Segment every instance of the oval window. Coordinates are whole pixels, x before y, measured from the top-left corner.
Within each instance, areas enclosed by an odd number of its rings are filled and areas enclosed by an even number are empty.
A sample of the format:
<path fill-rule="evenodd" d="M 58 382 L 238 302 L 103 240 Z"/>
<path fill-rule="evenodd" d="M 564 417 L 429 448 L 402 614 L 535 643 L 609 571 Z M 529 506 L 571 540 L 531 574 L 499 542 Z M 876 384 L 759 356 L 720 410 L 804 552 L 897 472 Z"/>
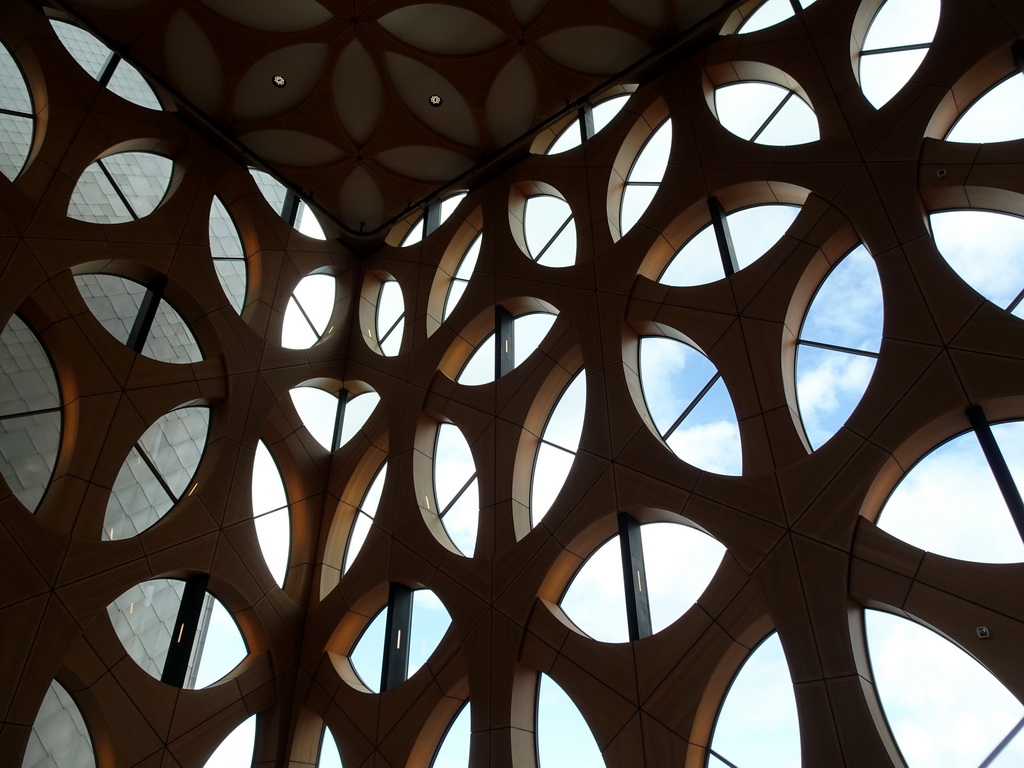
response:
<path fill-rule="evenodd" d="M 35 719 L 22 763 L 22 768 L 37 768 L 41 766 L 57 768 L 95 768 L 96 764 L 94 750 L 87 725 L 75 701 L 61 684 L 54 679 L 47 690 Z"/>
<path fill-rule="evenodd" d="M 1024 743 L 1019 739 L 1011 741 L 993 764 L 987 759 L 1004 738 L 1008 737 L 1024 716 L 1024 706 L 998 679 L 967 653 L 935 632 L 909 620 L 879 611 L 865 610 L 865 634 L 876 691 L 888 724 L 908 767 L 988 765 L 1007 766 L 1024 764 Z"/>
<path fill-rule="evenodd" d="M 283 318 L 282 335 L 282 346 L 291 349 L 306 349 L 320 341 L 329 331 L 328 325 L 334 310 L 336 298 L 336 280 L 328 275 L 314 274 L 304 278 L 299 282 L 290 298 Z"/>
<path fill-rule="evenodd" d="M 387 463 L 385 462 L 376 473 L 358 507 L 346 547 L 342 573 L 347 572 L 366 539 L 371 527 L 379 505 L 387 472 Z"/>
<path fill-rule="evenodd" d="M 93 223 L 112 224 L 134 221 L 149 215 L 158 207 L 165 197 L 169 188 L 174 164 L 169 158 L 151 153 L 139 152 L 122 152 L 104 157 L 87 167 L 77 182 L 70 199 L 68 213 L 70 218 Z"/>
<path fill-rule="evenodd" d="M 965 143 L 985 143 L 1015 140 L 1024 137 L 1024 74 L 1016 73 L 998 83 L 978 98 L 967 107 L 945 137 L 946 141 Z"/>
<path fill-rule="evenodd" d="M 250 167 L 249 170 L 262 196 L 275 212 L 293 228 L 312 239 L 325 240 L 326 236 L 319 221 L 309 205 L 290 189 L 266 172 Z"/>
<path fill-rule="evenodd" d="M 547 421 L 539 442 L 532 475 L 530 507 L 532 525 L 536 526 L 550 509 L 566 480 L 573 464 L 582 432 L 586 407 L 586 376 L 584 371 L 579 371 L 560 396 Z"/>
<path fill-rule="evenodd" d="M 32 143 L 35 122 L 31 95 L 23 74 L 15 60 L 6 47 L 0 42 L 0 77 L 5 86 L 0 95 L 0 135 L 4 136 L 3 148 L 0 152 L 0 172 L 12 181 L 18 177 L 27 162 Z"/>
<path fill-rule="evenodd" d="M 732 275 L 760 258 L 784 235 L 800 211 L 800 206 L 775 204 L 748 207 L 720 217 L 727 243 L 720 242 L 713 224 L 708 224 L 689 240 L 668 264 L 659 279 L 661 283 L 672 286 L 688 286 L 701 285 Z"/>
<path fill-rule="evenodd" d="M 649 206 L 658 190 L 666 170 L 672 144 L 672 126 L 671 119 L 667 119 L 654 131 L 645 144 L 631 167 L 622 191 L 620 211 L 620 232 L 623 236 L 634 226 Z"/>
<path fill-rule="evenodd" d="M 726 475 L 742 474 L 742 457 L 738 424 L 732 402 L 724 381 L 712 362 L 689 344 L 667 338 L 648 336 L 640 339 L 640 378 L 646 406 L 660 437 L 679 458 L 700 469 Z"/>
<path fill-rule="evenodd" d="M 818 125 L 813 110 L 803 97 L 788 88 L 770 82 L 752 81 L 742 81 L 719 86 L 714 93 L 715 112 L 719 121 L 727 130 L 745 140 L 764 145 L 785 146 L 801 144 L 819 140 Z"/>
<path fill-rule="evenodd" d="M 804 319 L 798 340 L 796 363 L 796 390 L 800 415 L 805 434 L 813 450 L 817 450 L 843 426 L 861 399 L 871 378 L 879 354 L 883 323 L 883 304 L 880 281 L 873 259 L 863 246 L 858 246 L 837 263 L 818 289 Z"/>
<path fill-rule="evenodd" d="M 506 375 L 524 362 L 540 345 L 555 321 L 557 315 L 546 312 L 534 312 L 513 318 L 508 336 L 502 337 L 492 333 L 483 340 L 458 374 L 456 380 L 459 384 L 475 386 L 493 382 L 499 372 L 498 365 L 502 366 L 501 375 Z"/>
<path fill-rule="evenodd" d="M 471 449 L 461 431 L 454 424 L 446 423 L 439 426 L 435 443 L 433 472 L 435 501 L 434 509 L 438 515 L 448 536 L 459 550 L 467 556 L 472 556 L 475 548 L 479 514 L 479 492 L 476 468 Z"/>
<path fill-rule="evenodd" d="M 881 5 L 870 23 L 859 58 L 859 79 L 864 96 L 876 109 L 880 108 L 899 92 L 910 79 L 925 57 L 936 32 L 940 13 L 940 0 L 888 0 Z"/>
<path fill-rule="evenodd" d="M 377 301 L 375 320 L 377 343 L 382 354 L 391 357 L 399 354 L 404 333 L 405 306 L 402 289 L 395 279 L 387 279 L 381 283 Z"/>
<path fill-rule="evenodd" d="M 185 407 L 176 409 L 164 415 L 148 428 L 134 445 L 119 472 L 108 500 L 103 527 L 103 537 L 107 540 L 123 539 L 138 535 L 159 521 L 185 494 L 203 456 L 209 429 L 209 407 Z"/>
<path fill-rule="evenodd" d="M 147 286 L 119 276 L 103 274 L 84 274 L 75 276 L 75 282 L 89 310 L 110 334 L 137 353 L 162 362 L 182 364 L 198 362 L 203 359 L 202 351 L 183 318 L 163 297 L 167 279 L 161 277 L 156 278 Z"/>
<path fill-rule="evenodd" d="M 0 473 L 15 496 L 30 511 L 35 511 L 49 485 L 58 454 L 62 431 L 61 397 L 53 367 L 45 350 L 34 333 L 16 314 L 11 317 L 0 336 Z"/>
<path fill-rule="evenodd" d="M 442 322 L 448 318 L 464 294 L 477 262 L 482 244 L 482 234 L 479 234 L 473 241 L 462 257 L 451 279 L 444 303 L 442 315 Z"/>
<path fill-rule="evenodd" d="M 590 728 L 577 706 L 561 687 L 545 674 L 541 673 L 539 677 L 537 700 L 537 754 L 539 768 L 558 768 L 571 765 L 575 768 L 605 768 L 605 762 Z"/>
<path fill-rule="evenodd" d="M 935 448 L 909 470 L 886 501 L 877 520 L 879 528 L 912 545 L 948 557 L 979 562 L 1000 563 L 1024 561 L 1024 546 L 989 464 L 974 433 L 968 432 Z M 1024 422 L 1017 421 L 990 426 L 993 436 L 1019 490 L 1024 487 L 1024 453 L 1019 446 L 1024 445 Z"/>
<path fill-rule="evenodd" d="M 381 399 L 373 390 L 354 395 L 343 388 L 336 394 L 311 386 L 300 386 L 289 390 L 290 398 L 304 425 L 317 442 L 328 451 L 338 450 L 364 425 Z"/>
<path fill-rule="evenodd" d="M 283 586 L 288 569 L 290 550 L 290 518 L 285 486 L 279 468 L 264 442 L 259 440 L 255 453 L 251 486 L 252 490 L 253 516 L 260 548 L 271 574 L 278 586 Z"/>
<path fill-rule="evenodd" d="M 366 687 L 374 692 L 391 689 L 405 681 L 423 666 L 442 638 L 451 622 L 451 617 L 437 596 L 431 591 L 424 589 L 413 590 L 403 585 L 394 583 L 390 585 L 388 605 L 378 613 L 359 638 L 350 655 L 352 666 Z"/>
<path fill-rule="evenodd" d="M 955 210 L 930 214 L 930 220 L 933 239 L 941 255 L 960 277 L 989 301 L 1019 317 L 1024 317 L 1024 260 L 1021 256 L 1019 244 L 1024 236 L 1024 218 L 994 211 L 974 210 Z"/>
<path fill-rule="evenodd" d="M 643 524 L 633 523 L 639 530 L 639 547 L 620 520 L 620 533 L 597 549 L 580 568 L 569 585 L 560 603 L 561 608 L 579 629 L 595 639 L 605 642 L 626 642 L 636 635 L 638 639 L 660 631 L 680 617 L 697 601 L 717 571 L 725 552 L 725 547 L 708 535 L 690 526 L 667 522 Z M 631 597 L 649 617 L 649 628 L 630 628 L 625 601 Z M 623 573 L 631 573 L 631 584 L 624 584 Z"/>
<path fill-rule="evenodd" d="M 118 96 L 145 108 L 156 110 L 161 109 L 161 105 L 153 89 L 137 70 L 93 35 L 78 26 L 59 20 L 51 20 L 52 27 L 58 38 L 77 63 L 92 77 Z"/>
<path fill-rule="evenodd" d="M 173 579 L 157 579 L 143 582 L 125 592 L 107 607 L 107 612 L 117 636 L 132 659 L 151 676 L 168 684 L 191 689 L 203 688 L 218 681 L 236 667 L 249 652 L 235 621 L 227 610 L 213 595 L 206 591 L 206 579 L 204 575 L 184 581 Z"/>
<path fill-rule="evenodd" d="M 236 312 L 241 313 L 244 305 L 247 285 L 247 264 L 245 251 L 235 223 L 220 198 L 214 197 L 212 201 L 208 227 L 210 247 L 215 269 L 221 286 Z"/>
<path fill-rule="evenodd" d="M 627 93 L 609 98 L 594 104 L 590 109 L 589 120 L 593 127 L 588 130 L 578 118 L 567 125 L 561 130 L 546 152 L 549 155 L 559 154 L 581 145 L 585 139 L 592 138 L 610 123 L 613 118 L 623 109 L 631 94 Z"/>
<path fill-rule="evenodd" d="M 786 658 L 777 634 L 773 633 L 752 651 L 735 676 L 722 703 L 713 729 L 709 751 L 712 758 L 718 758 L 731 766 L 761 766 L 780 768 L 801 765 L 800 729 L 793 686 Z M 719 765 L 709 758 L 709 766 Z"/>
<path fill-rule="evenodd" d="M 553 195 L 534 195 L 526 199 L 524 214 L 524 226 L 527 255 L 539 264 L 551 267 L 565 267 L 575 264 L 577 246 L 575 224 L 571 208 L 564 200 Z"/>

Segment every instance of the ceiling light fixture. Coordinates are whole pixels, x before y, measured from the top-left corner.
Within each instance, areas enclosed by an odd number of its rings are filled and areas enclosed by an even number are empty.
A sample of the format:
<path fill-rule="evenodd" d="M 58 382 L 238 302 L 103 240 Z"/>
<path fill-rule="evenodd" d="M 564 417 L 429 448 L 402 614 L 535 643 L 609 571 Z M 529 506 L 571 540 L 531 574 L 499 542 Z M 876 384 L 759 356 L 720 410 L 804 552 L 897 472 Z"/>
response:
<path fill-rule="evenodd" d="M 429 97 L 429 102 L 432 106 L 437 107 L 441 106 L 443 102 L 442 98 L 439 94 L 434 94 Z"/>
<path fill-rule="evenodd" d="M 273 82 L 275 86 L 281 88 L 285 87 L 287 82 L 285 77 L 279 74 L 273 76 Z"/>

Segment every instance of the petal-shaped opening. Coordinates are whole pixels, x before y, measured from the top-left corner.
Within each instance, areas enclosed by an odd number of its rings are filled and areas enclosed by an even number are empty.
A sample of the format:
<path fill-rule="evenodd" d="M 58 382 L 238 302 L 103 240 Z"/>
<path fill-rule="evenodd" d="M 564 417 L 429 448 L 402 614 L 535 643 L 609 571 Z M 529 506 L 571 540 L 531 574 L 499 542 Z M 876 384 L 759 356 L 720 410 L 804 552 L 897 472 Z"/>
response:
<path fill-rule="evenodd" d="M 979 562 L 1000 563 L 1024 561 L 1024 547 L 1005 502 L 974 432 L 969 432 L 946 442 L 932 451 L 913 466 L 896 487 L 881 510 L 877 522 L 880 528 L 914 546 L 948 557 Z M 1024 481 L 1024 423 L 1013 422 L 994 427 L 993 432 L 1015 479 Z"/>
<path fill-rule="evenodd" d="M 95 768 L 96 763 L 93 745 L 86 723 L 75 701 L 62 685 L 55 680 L 51 683 L 36 715 L 22 764 L 22 768 Z"/>
<path fill-rule="evenodd" d="M 317 442 L 327 451 L 332 451 L 334 447 L 333 442 L 339 402 L 338 396 L 317 388 L 304 386 L 294 388 L 289 391 L 290 398 L 304 425 Z"/>
<path fill-rule="evenodd" d="M 582 370 L 573 379 L 560 396 L 545 426 L 535 460 L 531 486 L 531 519 L 534 526 L 546 515 L 562 488 L 572 467 L 582 431 L 586 407 L 586 376 Z"/>
<path fill-rule="evenodd" d="M 314 345 L 324 336 L 335 307 L 336 295 L 336 280 L 331 276 L 320 274 L 312 274 L 302 279 L 296 287 L 287 305 L 283 320 L 282 333 L 282 346 L 291 349 L 305 349 Z"/>
<path fill-rule="evenodd" d="M 448 318 L 464 294 L 477 262 L 482 244 L 483 235 L 479 234 L 472 242 L 460 261 L 451 279 L 442 313 L 442 322 Z"/>
<path fill-rule="evenodd" d="M 873 259 L 862 245 L 844 257 L 830 272 L 817 291 L 809 307 L 801 329 L 796 364 L 796 389 L 803 428 L 812 448 L 816 450 L 841 428 L 862 398 L 872 375 L 881 342 L 883 322 L 883 302 L 879 277 Z"/>
<path fill-rule="evenodd" d="M 707 587 L 717 570 L 726 548 L 710 536 L 691 526 L 668 522 L 647 523 L 640 527 L 643 564 L 653 632 L 658 632 L 677 620 L 694 604 Z M 620 538 L 616 536 L 603 544 L 585 561 L 571 581 L 560 603 L 561 608 L 579 629 L 595 639 L 605 642 L 627 642 L 629 638 L 626 616 L 624 572 Z"/>
<path fill-rule="evenodd" d="M 375 391 L 369 391 L 351 397 L 346 403 L 343 422 L 337 446 L 339 448 L 347 443 L 365 424 L 381 399 Z"/>
<path fill-rule="evenodd" d="M 122 152 L 104 157 L 87 167 L 77 182 L 70 199 L 68 213 L 70 218 L 93 223 L 110 224 L 129 222 L 149 215 L 161 204 L 169 189 L 174 162 L 162 156 L 146 152 Z"/>
<path fill-rule="evenodd" d="M 1006 687 L 975 659 L 935 632 L 907 619 L 878 611 L 865 610 L 865 633 L 876 691 L 890 729 L 909 768 L 924 766 L 972 766 L 981 764 L 1024 716 L 1024 706 Z M 1024 743 L 1018 738 L 1009 744 L 992 766 L 1020 765 L 1024 759 Z"/>
<path fill-rule="evenodd" d="M 759 6 L 750 14 L 736 31 L 737 34 L 746 34 L 770 27 L 794 16 L 794 11 L 790 0 L 768 0 Z"/>
<path fill-rule="evenodd" d="M 868 29 L 860 56 L 859 78 L 864 95 L 876 109 L 888 102 L 910 79 L 925 57 L 938 25 L 940 6 L 940 0 L 887 0 L 877 11 Z"/>
<path fill-rule="evenodd" d="M 385 462 L 377 472 L 359 504 L 346 547 L 342 573 L 347 572 L 364 543 L 371 527 L 379 505 L 387 472 L 387 463 Z"/>
<path fill-rule="evenodd" d="M 15 60 L 6 47 L 0 42 L 0 116 L 0 136 L 4 136 L 4 141 L 0 143 L 0 173 L 13 181 L 21 172 L 28 158 L 31 149 L 35 123 L 31 97 L 24 76 Z"/>
<path fill-rule="evenodd" d="M 960 277 L 985 298 L 1019 317 L 1024 317 L 1021 294 L 1024 289 L 1024 263 L 1019 246 L 1024 233 L 1024 218 L 994 211 L 974 210 L 956 210 L 933 213 L 930 218 L 933 238 L 941 255 Z"/>
<path fill-rule="evenodd" d="M 1024 74 L 1016 73 L 997 84 L 969 105 L 945 137 L 947 141 L 967 143 L 983 143 L 1015 140 L 1024 137 Z"/>
<path fill-rule="evenodd" d="M 349 656 L 352 667 L 366 688 L 376 693 L 380 692 L 380 686 L 383 664 L 382 650 L 385 645 L 385 634 L 387 615 L 387 607 L 377 613 L 358 639 Z"/>
<path fill-rule="evenodd" d="M 257 445 L 253 465 L 252 488 L 253 518 L 261 550 L 271 574 L 278 586 L 283 586 L 287 572 L 290 552 L 290 518 L 283 478 L 273 457 L 261 439 Z"/>
<path fill-rule="evenodd" d="M 609 124 L 616 115 L 623 109 L 631 94 L 622 94 L 604 100 L 593 105 L 591 113 L 593 126 L 592 138 Z M 571 122 L 563 128 L 545 153 L 549 155 L 559 154 L 579 146 L 583 139 L 578 119 Z"/>
<path fill-rule="evenodd" d="M 416 217 L 399 244 L 400 247 L 407 247 L 421 242 L 426 234 L 427 218 L 424 214 Z M 444 223 L 455 211 L 468 193 L 464 192 L 448 196 L 441 201 L 437 227 Z"/>
<path fill-rule="evenodd" d="M 801 765 L 800 729 L 792 681 L 785 655 L 777 634 L 773 633 L 754 649 L 734 677 L 717 716 L 710 744 L 711 753 L 727 760 L 729 765 L 771 768 L 790 768 Z"/>
<path fill-rule="evenodd" d="M 252 764 L 255 749 L 256 727 L 257 715 L 252 715 L 232 731 L 217 748 L 204 765 L 204 768 L 222 768 L 235 767 L 246 768 Z"/>
<path fill-rule="evenodd" d="M 185 407 L 169 412 L 152 424 L 132 448 L 120 470 L 108 501 L 103 528 L 103 538 L 110 540 L 129 538 L 149 528 L 165 515 L 185 494 L 202 458 L 209 430 L 209 409 L 204 407 Z"/>
<path fill-rule="evenodd" d="M 605 763 L 592 732 L 575 703 L 553 679 L 542 673 L 539 677 L 537 701 L 537 754 L 539 768 L 554 768 L 571 765 L 577 768 L 605 768 Z"/>
<path fill-rule="evenodd" d="M 335 739 L 330 729 L 325 724 L 321 737 L 321 742 L 316 765 L 317 768 L 343 768 L 340 752 Z"/>
<path fill-rule="evenodd" d="M 376 336 L 380 350 L 385 356 L 395 356 L 399 354 L 404 331 L 405 308 L 403 293 L 399 283 L 392 278 L 381 283 L 376 312 Z"/>
<path fill-rule="evenodd" d="M 219 281 L 225 294 L 239 315 L 244 307 L 248 276 L 246 256 L 240 236 L 233 220 L 220 198 L 214 196 L 211 206 L 208 229 L 211 253 Z"/>
<path fill-rule="evenodd" d="M 249 171 L 255 182 L 259 191 L 271 208 L 291 226 L 303 234 L 315 239 L 322 240 L 326 239 L 321 225 L 309 205 L 276 179 L 266 172 L 250 167 Z"/>
<path fill-rule="evenodd" d="M 186 582 L 174 579 L 157 579 L 144 582 L 129 589 L 106 608 L 116 634 L 129 655 L 145 671 L 158 680 L 163 676 L 169 651 L 172 645 L 179 642 L 185 630 L 177 625 L 182 599 L 186 589 Z M 247 647 L 235 621 L 225 607 L 210 593 L 196 596 L 202 598 L 202 607 L 191 626 L 193 635 L 191 656 L 184 678 L 184 688 L 201 688 L 217 682 L 237 666 L 248 653 Z"/>
<path fill-rule="evenodd" d="M 553 195 L 536 195 L 527 199 L 524 212 L 524 225 L 527 253 L 532 259 L 545 266 L 556 267 L 564 267 L 574 265 L 576 258 L 576 230 L 571 207 L 562 199 Z"/>
<path fill-rule="evenodd" d="M 451 423 L 439 425 L 434 452 L 434 476 L 435 509 L 450 539 L 463 554 L 472 557 L 475 547 L 479 515 L 479 496 L 476 467 L 471 450 L 461 431 Z"/>
<path fill-rule="evenodd" d="M 672 143 L 672 124 L 669 118 L 663 122 L 652 134 L 643 147 L 632 165 L 622 192 L 620 216 L 620 231 L 623 235 L 633 227 L 653 200 L 666 170 Z"/>
<path fill-rule="evenodd" d="M 715 91 L 715 109 L 718 120 L 726 129 L 743 139 L 756 143 L 777 146 L 786 146 L 816 141 L 819 137 L 818 125 L 812 109 L 797 93 L 775 83 L 754 81 L 741 81 L 720 86 Z"/>
<path fill-rule="evenodd" d="M 431 768 L 467 768 L 469 764 L 471 735 L 471 704 L 468 702 L 462 706 L 457 715 L 450 724 L 440 744 L 431 764 Z"/>
<path fill-rule="evenodd" d="M 723 379 L 711 361 L 694 348 L 682 342 L 662 337 L 642 337 L 640 347 L 640 378 L 646 406 L 659 435 L 679 458 L 701 469 L 727 475 L 742 474 L 742 455 L 735 410 Z"/>
<path fill-rule="evenodd" d="M 557 315 L 546 312 L 535 312 L 516 317 L 513 322 L 513 370 L 524 362 L 540 345 L 555 321 Z M 469 358 L 456 378 L 458 383 L 472 386 L 486 384 L 494 381 L 496 369 L 495 358 L 497 354 L 495 334 L 489 334 L 478 346 L 473 355 Z"/>
<path fill-rule="evenodd" d="M 784 235 L 799 213 L 800 206 L 778 204 L 756 205 L 727 214 L 725 220 L 731 237 L 737 268 L 742 269 L 759 259 Z M 704 284 L 726 277 L 725 264 L 729 263 L 732 270 L 730 256 L 720 252 L 712 225 L 708 224 L 689 240 L 670 261 L 659 279 L 661 283 L 673 286 L 691 286 Z"/>

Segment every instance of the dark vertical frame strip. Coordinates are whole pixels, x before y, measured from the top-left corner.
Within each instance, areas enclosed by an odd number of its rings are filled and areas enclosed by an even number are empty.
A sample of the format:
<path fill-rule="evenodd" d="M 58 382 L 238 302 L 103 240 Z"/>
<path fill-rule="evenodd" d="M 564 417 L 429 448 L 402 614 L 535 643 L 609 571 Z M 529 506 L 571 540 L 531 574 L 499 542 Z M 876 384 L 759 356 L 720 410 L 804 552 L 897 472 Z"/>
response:
<path fill-rule="evenodd" d="M 618 518 L 619 538 L 629 637 L 630 641 L 635 641 L 653 635 L 643 551 L 640 524 L 636 519 L 626 513 L 619 513 Z"/>
<path fill-rule="evenodd" d="M 395 687 L 407 679 L 411 636 L 413 590 L 404 584 L 390 583 L 385 635 L 385 644 L 380 688 L 382 692 Z"/>

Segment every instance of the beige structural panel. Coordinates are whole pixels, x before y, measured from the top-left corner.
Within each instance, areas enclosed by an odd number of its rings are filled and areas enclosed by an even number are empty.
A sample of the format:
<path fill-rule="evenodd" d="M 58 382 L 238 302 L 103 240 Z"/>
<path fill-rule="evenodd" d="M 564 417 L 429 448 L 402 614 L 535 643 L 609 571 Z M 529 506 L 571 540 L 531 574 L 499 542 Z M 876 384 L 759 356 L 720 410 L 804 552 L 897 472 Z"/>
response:
<path fill-rule="evenodd" d="M 900 477 L 935 445 L 969 428 L 965 408 L 980 404 L 991 422 L 1024 417 L 1024 324 L 968 287 L 939 254 L 929 233 L 928 212 L 971 206 L 1019 213 L 1024 165 L 1021 143 L 961 144 L 939 139 L 971 100 L 1014 70 L 1010 48 L 1024 27 L 1022 6 L 988 0 L 945 0 L 932 48 L 906 86 L 877 111 L 861 94 L 855 58 L 871 15 L 858 0 L 821 0 L 773 28 L 718 38 L 695 53 L 671 54 L 601 133 L 560 155 L 528 155 L 471 190 L 451 216 L 415 246 L 382 245 L 364 253 L 303 235 L 270 209 L 242 160 L 173 109 L 157 112 L 125 102 L 72 63 L 43 14 L 28 0 L 0 3 L 0 37 L 29 82 L 36 122 L 26 166 L 13 183 L 0 178 L 0 327 L 17 313 L 50 355 L 58 381 L 64 425 L 52 480 L 33 515 L 0 480 L 0 758 L 17 767 L 53 679 L 71 695 L 88 729 L 100 768 L 142 765 L 200 768 L 229 733 L 256 714 L 254 766 L 314 766 L 326 722 L 346 766 L 426 768 L 464 701 L 471 701 L 471 766 L 534 767 L 538 672 L 548 674 L 581 709 L 609 768 L 705 766 L 714 721 L 731 679 L 758 642 L 777 631 L 794 683 L 804 766 L 901 766 L 901 759 L 881 714 L 865 649 L 863 607 L 907 615 L 939 631 L 981 662 L 1019 698 L 1024 696 L 1024 565 L 964 563 L 924 552 L 881 531 L 873 521 Z M 578 631 L 557 606 L 580 564 L 614 534 L 621 511 L 645 522 L 686 522 L 712 535 L 727 551 L 708 588 L 688 611 L 654 636 L 631 643 L 601 644 Z M 798 411 L 795 358 L 804 314 L 832 266 L 861 242 L 875 260 L 883 295 L 884 323 L 879 355 L 864 396 L 840 430 L 812 453 Z M 200 575 L 236 621 L 249 654 L 225 679 L 200 691 L 162 684 L 132 661 L 107 618 L 107 605 L 139 583 Z M 638 354 L 641 337 L 681 340 L 705 354 L 726 385 L 738 426 L 742 475 L 721 476 L 686 464 L 660 439 L 645 403 Z M 137 536 L 107 542 L 100 534 L 111 489 L 131 448 L 161 416 L 180 406 L 209 407 L 209 434 L 188 490 L 160 520 Z M 393 689 L 375 695 L 359 684 L 347 655 L 387 599 L 391 582 L 434 593 L 452 621 L 425 665 Z M 671 255 L 708 224 L 710 196 L 728 213 L 763 202 L 803 205 L 788 231 L 761 258 L 730 278 L 682 288 L 655 282 Z M 171 365 L 131 351 L 87 308 L 74 276 L 96 272 L 158 286 L 193 334 L 204 359 Z M 97 158 L 124 151 L 153 152 L 174 161 L 169 190 L 152 213 L 135 221 L 100 225 L 66 216 L 76 181 Z M 164 46 L 160 23 L 187 39 L 189 25 L 278 51 L 353 33 L 336 18 L 319 24 L 312 0 L 302 5 L 311 30 L 274 33 L 237 29 L 224 2 L 87 2 L 111 32 L 130 30 L 136 14 L 167 15 L 124 44 Z M 749 143 L 723 128 L 710 108 L 716 84 L 774 78 L 789 76 L 813 110 L 821 139 L 789 147 Z M 473 557 L 465 557 L 429 519 L 437 424 L 455 424 L 473 453 L 480 507 Z M 586 382 L 585 421 L 567 479 L 541 521 L 531 528 L 531 480 L 542 435 L 561 393 L 581 370 Z M 494 327 L 495 305 L 520 315 L 532 306 L 557 314 L 541 345 L 509 373 L 486 385 L 460 386 L 453 375 Z M 571 266 L 549 268 L 528 258 L 509 208 L 527 189 L 556 190 L 572 211 L 577 256 Z M 266 564 L 253 520 L 253 460 L 263 439 L 284 479 L 291 527 L 287 575 L 279 588 Z M 288 393 L 298 385 L 381 397 L 359 432 L 331 452 L 309 434 Z M 660 186 L 636 224 L 621 236 L 616 214 L 633 158 L 665 117 L 672 117 L 672 151 Z M 284 312 L 299 281 L 314 272 L 337 279 L 328 332 L 306 350 L 281 346 Z M 240 313 L 221 289 L 209 244 L 209 216 L 217 198 L 239 231 L 248 281 Z M 619 61 L 558 27 L 525 49 L 531 66 L 565 80 L 571 64 L 590 70 Z M 380 24 L 346 66 L 385 61 L 376 38 L 403 52 L 436 45 L 415 14 L 381 2 Z M 384 275 L 398 282 L 404 302 L 404 336 L 393 357 L 382 355 L 367 328 Z M 466 58 L 515 24 L 548 18 L 563 4 L 519 1 L 502 25 L 447 12 L 465 34 Z M 377 471 L 388 466 L 369 534 L 342 575 L 350 527 Z M 441 320 L 444 285 L 477 232 L 484 233 L 475 267 L 457 306 Z M 209 109 L 226 120 L 247 73 L 224 66 Z M 337 54 L 332 47 L 309 90 L 327 105 Z M 405 109 L 387 91 L 379 131 L 399 136 Z M 676 3 L 615 3 L 635 16 L 673 18 Z M 301 107 L 293 126 L 283 106 L 279 124 L 305 132 L 317 112 Z M 413 142 L 449 152 L 442 132 Z M 307 192 L 314 186 L 305 170 L 291 180 Z"/>

